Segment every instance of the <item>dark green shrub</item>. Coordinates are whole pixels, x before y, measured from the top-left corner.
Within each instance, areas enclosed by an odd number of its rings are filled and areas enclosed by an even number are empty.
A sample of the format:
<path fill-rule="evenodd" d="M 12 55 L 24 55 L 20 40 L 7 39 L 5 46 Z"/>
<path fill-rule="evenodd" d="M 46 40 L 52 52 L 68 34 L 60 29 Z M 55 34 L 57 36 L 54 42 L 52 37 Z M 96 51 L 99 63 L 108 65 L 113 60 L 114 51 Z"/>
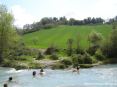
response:
<path fill-rule="evenodd" d="M 19 56 L 15 58 L 14 59 L 14 60 L 18 60 L 23 61 L 27 60 L 26 56 Z"/>
<path fill-rule="evenodd" d="M 39 52 L 36 59 L 39 60 L 43 59 L 44 57 L 44 56 L 39 50 Z"/>
<path fill-rule="evenodd" d="M 14 64 L 16 62 L 12 61 L 12 62 L 9 60 L 4 60 L 4 62 L 2 64 L 3 67 L 10 67 L 14 66 Z M 13 63 L 13 62 L 14 62 L 14 63 Z"/>
<path fill-rule="evenodd" d="M 67 55 L 70 56 L 72 55 L 73 51 L 73 49 L 67 49 Z"/>
<path fill-rule="evenodd" d="M 28 66 L 24 65 L 20 65 L 18 64 L 12 67 L 15 68 L 17 70 L 24 69 L 28 69 Z"/>
<path fill-rule="evenodd" d="M 53 69 L 65 69 L 67 67 L 63 64 L 61 63 L 57 63 L 53 65 L 52 68 Z"/>
<path fill-rule="evenodd" d="M 12 61 L 10 60 L 5 60 L 3 64 L 1 65 L 4 67 L 12 67 L 18 70 L 19 69 L 24 69 L 28 68 L 28 66 L 24 64 L 21 64 L 13 60 Z"/>
<path fill-rule="evenodd" d="M 90 47 L 89 47 L 87 51 L 90 55 L 94 55 L 96 51 L 99 47 L 98 45 L 94 45 Z"/>
<path fill-rule="evenodd" d="M 85 54 L 83 56 L 84 60 L 84 64 L 92 64 L 92 60 L 91 56 L 87 53 L 85 51 Z"/>
<path fill-rule="evenodd" d="M 59 58 L 57 54 L 53 53 L 54 54 L 50 55 L 50 59 L 54 60 L 58 60 Z"/>
<path fill-rule="evenodd" d="M 83 55 L 79 54 L 78 55 L 78 60 L 79 64 L 83 64 L 84 62 L 84 60 Z"/>
<path fill-rule="evenodd" d="M 72 61 L 69 59 L 62 59 L 60 62 L 65 65 L 67 66 L 72 65 Z"/>
<path fill-rule="evenodd" d="M 34 62 L 30 63 L 29 64 L 30 67 L 29 68 L 37 69 L 45 66 L 41 65 L 43 64 L 37 63 L 32 63 Z"/>
<path fill-rule="evenodd" d="M 55 46 L 51 45 L 53 46 L 48 47 L 45 52 L 46 55 L 50 55 L 58 51 L 58 50 Z"/>
<path fill-rule="evenodd" d="M 75 67 L 79 65 L 80 64 L 84 64 L 84 60 L 83 55 L 79 54 L 77 55 L 73 55 L 72 58 L 73 67 Z"/>
<path fill-rule="evenodd" d="M 55 27 L 54 24 L 47 24 L 42 27 L 45 29 L 49 29 Z"/>
<path fill-rule="evenodd" d="M 91 56 L 92 59 L 92 63 L 97 63 L 98 61 L 96 57 L 95 56 Z"/>
<path fill-rule="evenodd" d="M 84 54 L 84 50 L 83 49 L 79 47 L 80 48 L 78 48 L 74 51 L 76 51 L 76 54 Z"/>
<path fill-rule="evenodd" d="M 96 59 L 101 61 L 105 59 L 104 55 L 103 55 L 101 50 L 99 48 L 95 53 L 95 55 Z"/>
<path fill-rule="evenodd" d="M 67 47 L 68 45 L 67 50 L 67 55 L 70 56 L 73 54 L 73 46 L 72 48 L 73 44 L 73 39 L 71 38 L 70 37 L 67 41 Z"/>
<path fill-rule="evenodd" d="M 79 62 L 78 59 L 78 55 L 73 55 L 72 58 L 73 67 L 78 66 Z"/>
<path fill-rule="evenodd" d="M 90 68 L 94 66 L 91 64 L 80 64 L 80 67 L 83 68 Z"/>

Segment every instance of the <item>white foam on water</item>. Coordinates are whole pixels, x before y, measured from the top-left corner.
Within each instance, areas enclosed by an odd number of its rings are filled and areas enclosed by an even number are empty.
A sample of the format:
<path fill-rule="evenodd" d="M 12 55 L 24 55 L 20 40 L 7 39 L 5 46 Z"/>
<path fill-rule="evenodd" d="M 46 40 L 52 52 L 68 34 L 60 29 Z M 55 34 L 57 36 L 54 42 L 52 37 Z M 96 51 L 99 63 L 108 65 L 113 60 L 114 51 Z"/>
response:
<path fill-rule="evenodd" d="M 10 70 L 5 73 L 17 73 L 25 71 L 23 70 L 17 70 L 13 68 L 13 69 Z"/>
<path fill-rule="evenodd" d="M 83 85 L 84 86 L 78 85 L 62 85 L 58 86 L 55 87 L 59 87 L 87 87 Z"/>
<path fill-rule="evenodd" d="M 16 72 L 16 69 L 12 68 L 14 69 L 10 69 L 9 71 L 6 71 L 6 73 L 12 73 Z"/>

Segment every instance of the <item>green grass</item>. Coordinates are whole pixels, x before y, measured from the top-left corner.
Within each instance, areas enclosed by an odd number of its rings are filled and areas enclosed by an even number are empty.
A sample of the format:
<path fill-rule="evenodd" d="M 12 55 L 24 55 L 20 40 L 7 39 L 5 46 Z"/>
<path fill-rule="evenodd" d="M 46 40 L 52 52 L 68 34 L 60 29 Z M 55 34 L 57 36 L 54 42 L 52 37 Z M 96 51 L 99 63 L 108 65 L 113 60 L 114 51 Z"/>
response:
<path fill-rule="evenodd" d="M 77 40 L 77 38 L 80 38 L 80 43 L 82 47 L 88 47 L 89 45 L 89 41 L 88 43 L 87 38 L 90 32 L 93 31 L 99 32 L 105 37 L 107 37 L 110 33 L 112 31 L 111 27 L 113 26 L 109 25 L 90 25 L 74 26 L 61 26 L 63 25 L 59 26 L 55 28 L 44 30 L 42 30 L 35 32 L 27 34 L 24 35 L 22 39 L 22 40 L 26 45 L 27 46 L 31 48 L 46 48 L 52 44 L 53 44 L 60 48 L 65 48 L 67 47 L 66 43 L 67 45 L 67 41 L 69 38 L 73 38 L 74 40 L 74 47 L 77 45 L 75 44 Z"/>

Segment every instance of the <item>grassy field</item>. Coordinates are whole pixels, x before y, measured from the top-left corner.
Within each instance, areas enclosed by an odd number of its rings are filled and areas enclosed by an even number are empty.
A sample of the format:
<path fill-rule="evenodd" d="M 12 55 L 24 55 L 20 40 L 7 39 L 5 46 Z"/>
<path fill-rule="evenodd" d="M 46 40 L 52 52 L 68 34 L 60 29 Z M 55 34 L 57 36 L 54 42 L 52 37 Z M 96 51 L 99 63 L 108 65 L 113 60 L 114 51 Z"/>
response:
<path fill-rule="evenodd" d="M 105 37 L 107 37 L 110 33 L 112 30 L 111 28 L 113 27 L 110 25 L 85 25 L 83 26 L 58 26 L 58 27 L 46 30 L 42 30 L 35 32 L 27 34 L 24 35 L 22 39 L 22 40 L 26 45 L 27 46 L 31 48 L 46 48 L 51 45 L 53 44 L 60 48 L 66 48 L 67 46 L 67 41 L 69 38 L 73 38 L 74 40 L 74 47 L 76 46 L 76 42 L 79 37 L 80 39 L 80 43 L 82 47 L 88 47 L 89 45 L 89 43 L 87 39 L 90 32 L 93 31 L 99 32 Z"/>

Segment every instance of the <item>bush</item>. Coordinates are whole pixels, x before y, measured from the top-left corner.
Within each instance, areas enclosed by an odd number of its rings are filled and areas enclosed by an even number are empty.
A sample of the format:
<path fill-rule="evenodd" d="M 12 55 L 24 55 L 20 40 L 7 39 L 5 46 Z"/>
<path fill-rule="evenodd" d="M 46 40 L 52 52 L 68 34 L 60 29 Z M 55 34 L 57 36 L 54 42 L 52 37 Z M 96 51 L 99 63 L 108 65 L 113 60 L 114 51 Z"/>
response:
<path fill-rule="evenodd" d="M 79 64 L 84 64 L 84 60 L 83 56 L 84 55 L 78 54 L 78 60 Z"/>
<path fill-rule="evenodd" d="M 90 55 L 94 55 L 96 51 L 99 47 L 98 45 L 92 45 L 94 46 L 90 46 L 87 51 Z"/>
<path fill-rule="evenodd" d="M 97 63 L 98 61 L 96 57 L 95 56 L 91 56 L 92 62 L 93 63 Z"/>
<path fill-rule="evenodd" d="M 32 62 L 30 63 L 29 64 L 30 67 L 29 68 L 37 69 L 45 66 L 41 65 L 43 64 L 35 63 Z"/>
<path fill-rule="evenodd" d="M 105 59 L 104 55 L 103 55 L 101 50 L 99 48 L 95 53 L 95 55 L 96 59 L 101 61 Z"/>
<path fill-rule="evenodd" d="M 11 61 L 6 59 L 4 61 L 2 64 L 3 67 L 13 67 L 15 64 L 14 64 L 15 63 L 14 61 L 11 62 Z M 14 63 L 13 63 L 14 62 Z"/>
<path fill-rule="evenodd" d="M 87 53 L 85 51 L 85 54 L 83 56 L 84 60 L 84 64 L 92 64 L 93 63 L 92 60 L 91 56 Z"/>
<path fill-rule="evenodd" d="M 67 66 L 72 65 L 72 61 L 69 59 L 62 59 L 60 62 L 65 65 Z"/>
<path fill-rule="evenodd" d="M 50 59 L 54 60 L 58 60 L 59 58 L 57 54 L 53 53 L 50 57 Z"/>
<path fill-rule="evenodd" d="M 67 49 L 67 55 L 70 56 L 72 55 L 73 51 L 73 49 Z"/>
<path fill-rule="evenodd" d="M 52 68 L 53 69 L 65 69 L 67 67 L 63 64 L 61 63 L 57 63 L 53 65 Z"/>
<path fill-rule="evenodd" d="M 55 25 L 53 24 L 47 24 L 42 27 L 45 29 L 49 29 L 55 27 Z"/>
<path fill-rule="evenodd" d="M 14 59 L 14 60 L 25 61 L 27 60 L 26 56 L 19 56 L 15 58 Z"/>
<path fill-rule="evenodd" d="M 4 67 L 10 67 L 14 68 L 18 70 L 19 69 L 24 69 L 28 68 L 28 66 L 24 64 L 21 64 L 13 60 L 12 61 L 10 60 L 5 60 L 3 64 L 1 65 Z"/>
<path fill-rule="evenodd" d="M 94 66 L 91 64 L 80 64 L 80 67 L 83 68 L 90 68 Z"/>
<path fill-rule="evenodd" d="M 44 56 L 39 50 L 39 52 L 36 59 L 39 60 L 43 59 L 44 57 Z"/>
<path fill-rule="evenodd" d="M 79 47 L 79 48 L 76 49 L 76 54 L 84 54 L 84 50 L 83 49 Z"/>
<path fill-rule="evenodd" d="M 53 46 L 48 47 L 45 52 L 46 55 L 50 55 L 58 51 L 58 50 L 55 46 L 51 45 Z"/>
<path fill-rule="evenodd" d="M 73 55 L 72 58 L 73 67 L 74 67 L 78 66 L 79 62 L 78 59 L 78 55 Z"/>

